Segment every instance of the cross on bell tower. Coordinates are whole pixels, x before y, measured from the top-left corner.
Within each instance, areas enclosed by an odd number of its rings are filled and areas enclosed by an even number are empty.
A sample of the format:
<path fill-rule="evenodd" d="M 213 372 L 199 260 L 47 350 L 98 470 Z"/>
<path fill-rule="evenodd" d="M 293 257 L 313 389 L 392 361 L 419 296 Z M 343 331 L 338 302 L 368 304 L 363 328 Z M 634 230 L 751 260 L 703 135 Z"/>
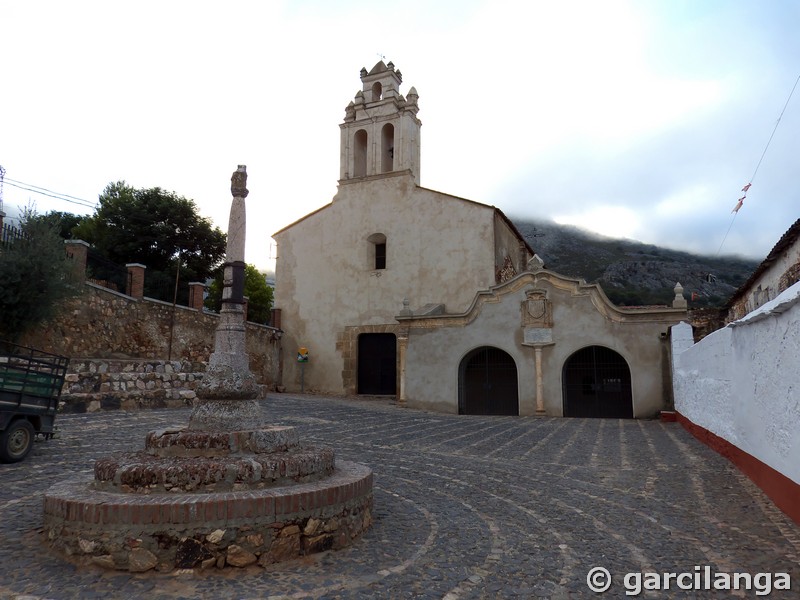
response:
<path fill-rule="evenodd" d="M 398 93 L 403 76 L 390 61 L 387 65 L 381 60 L 368 73 L 365 67 L 361 69 L 362 88 L 347 107 L 344 122 L 340 124 L 341 136 L 340 180 L 349 180 L 405 170 L 411 171 L 416 184 L 420 185 L 420 134 L 421 122 L 416 116 L 418 109 L 418 95 L 415 88 L 411 87 L 406 98 Z"/>

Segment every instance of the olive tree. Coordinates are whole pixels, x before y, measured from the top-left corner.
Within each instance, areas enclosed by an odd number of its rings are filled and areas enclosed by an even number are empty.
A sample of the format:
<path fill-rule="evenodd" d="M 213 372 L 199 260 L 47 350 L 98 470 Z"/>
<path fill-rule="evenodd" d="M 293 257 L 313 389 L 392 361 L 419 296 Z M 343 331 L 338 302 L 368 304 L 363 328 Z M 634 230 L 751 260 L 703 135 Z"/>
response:
<path fill-rule="evenodd" d="M 59 230 L 52 222 L 37 216 L 33 209 L 29 208 L 23 211 L 20 228 L 20 236 L 0 244 L 0 337 L 14 341 L 26 332 L 53 316 L 64 302 L 79 293 L 80 287 L 76 286 L 71 262 L 66 255 L 63 238 L 59 234 Z"/>

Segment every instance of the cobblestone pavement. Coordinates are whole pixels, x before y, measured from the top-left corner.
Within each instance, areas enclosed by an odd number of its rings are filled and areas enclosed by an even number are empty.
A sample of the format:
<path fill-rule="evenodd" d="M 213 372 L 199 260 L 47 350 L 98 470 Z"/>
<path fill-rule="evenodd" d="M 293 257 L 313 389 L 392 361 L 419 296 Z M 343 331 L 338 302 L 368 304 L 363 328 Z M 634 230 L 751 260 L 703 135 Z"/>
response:
<path fill-rule="evenodd" d="M 375 525 L 351 547 L 269 567 L 230 571 L 125 574 L 72 565 L 50 554 L 41 535 L 43 492 L 56 481 L 81 475 L 89 481 L 94 460 L 116 449 L 139 450 L 148 430 L 188 422 L 189 410 L 120 411 L 60 417 L 61 437 L 37 444 L 26 462 L 0 466 L 0 598 L 22 600 L 81 598 L 171 599 L 180 598 L 447 598 L 627 598 L 623 577 L 627 572 L 695 572 L 695 566 L 709 566 L 712 572 L 788 572 L 793 591 L 773 591 L 769 598 L 800 598 L 800 529 L 773 506 L 763 494 L 724 459 L 695 440 L 677 424 L 653 421 L 451 416 L 401 409 L 389 402 L 273 394 L 263 403 L 279 423 L 297 426 L 304 441 L 334 446 L 338 458 L 366 463 L 375 471 Z M 760 598 L 752 591 L 682 591 L 673 580 L 669 591 L 643 591 L 639 598 Z M 598 565 L 607 568 L 615 579 L 610 590 L 601 596 L 587 589 L 587 572 Z"/>

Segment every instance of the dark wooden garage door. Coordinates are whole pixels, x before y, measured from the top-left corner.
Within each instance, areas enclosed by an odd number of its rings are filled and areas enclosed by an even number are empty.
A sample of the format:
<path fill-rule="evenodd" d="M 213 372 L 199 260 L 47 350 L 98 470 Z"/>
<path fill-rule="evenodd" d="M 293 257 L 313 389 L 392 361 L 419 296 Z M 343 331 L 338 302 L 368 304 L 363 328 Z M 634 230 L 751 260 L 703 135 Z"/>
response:
<path fill-rule="evenodd" d="M 358 338 L 358 393 L 369 395 L 396 395 L 396 335 L 384 333 L 382 334 L 361 334 Z"/>
<path fill-rule="evenodd" d="M 482 347 L 473 351 L 462 360 L 459 371 L 459 414 L 488 415 L 519 415 L 517 371 L 513 358 L 502 350 L 491 347 Z"/>
<path fill-rule="evenodd" d="M 611 349 L 599 346 L 590 346 L 575 353 L 566 361 L 563 372 L 564 417 L 575 417 L 633 418 L 633 414 L 630 370 L 626 361 L 621 355 Z"/>

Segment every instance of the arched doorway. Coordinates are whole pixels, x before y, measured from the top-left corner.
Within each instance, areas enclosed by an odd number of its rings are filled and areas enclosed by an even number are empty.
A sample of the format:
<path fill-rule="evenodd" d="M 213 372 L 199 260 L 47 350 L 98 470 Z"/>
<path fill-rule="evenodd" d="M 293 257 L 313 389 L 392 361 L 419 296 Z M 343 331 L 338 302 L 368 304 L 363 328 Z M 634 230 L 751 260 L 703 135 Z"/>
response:
<path fill-rule="evenodd" d="M 373 333 L 358 335 L 357 394 L 376 395 L 396 395 L 396 335 L 389 333 Z"/>
<path fill-rule="evenodd" d="M 486 415 L 519 415 L 517 369 L 514 360 L 509 354 L 497 348 L 489 347 L 481 347 L 471 352 L 462 359 L 459 369 L 459 414 Z"/>
<path fill-rule="evenodd" d="M 589 346 L 574 353 L 564 364 L 562 381 L 563 383 L 564 417 L 633 418 L 633 413 L 630 369 L 624 358 L 616 352 L 608 348 L 600 346 Z"/>

